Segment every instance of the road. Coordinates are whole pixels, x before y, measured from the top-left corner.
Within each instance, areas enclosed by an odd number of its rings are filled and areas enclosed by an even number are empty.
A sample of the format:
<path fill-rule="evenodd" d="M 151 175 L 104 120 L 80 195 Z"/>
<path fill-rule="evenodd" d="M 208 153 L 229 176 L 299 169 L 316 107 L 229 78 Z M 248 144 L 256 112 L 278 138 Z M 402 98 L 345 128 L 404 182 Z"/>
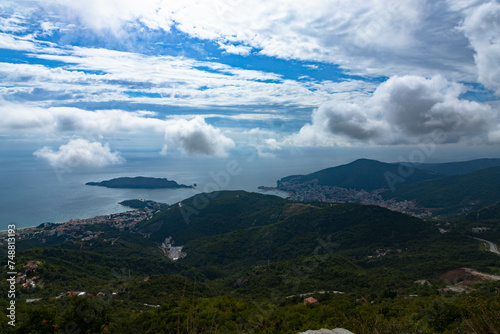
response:
<path fill-rule="evenodd" d="M 487 243 L 489 246 L 489 250 L 494 253 L 498 255 L 500 255 L 500 253 L 497 247 L 494 243 L 487 240 L 475 237 L 473 238 L 479 241 Z"/>

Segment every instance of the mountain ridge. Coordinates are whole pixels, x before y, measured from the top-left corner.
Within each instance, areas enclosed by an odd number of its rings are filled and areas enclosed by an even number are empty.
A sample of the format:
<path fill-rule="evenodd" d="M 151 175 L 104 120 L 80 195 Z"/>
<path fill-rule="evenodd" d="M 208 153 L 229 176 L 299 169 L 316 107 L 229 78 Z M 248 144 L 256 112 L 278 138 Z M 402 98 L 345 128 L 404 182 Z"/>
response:
<path fill-rule="evenodd" d="M 309 182 L 324 186 L 335 186 L 343 188 L 349 188 L 370 191 L 383 188 L 389 188 L 388 177 L 388 173 L 395 175 L 401 174 L 401 168 L 408 168 L 402 164 L 386 163 L 377 160 L 363 159 L 358 159 L 350 163 L 324 169 L 305 175 L 294 175 L 285 177 L 277 181 L 277 188 L 281 190 L 287 190 L 287 184 L 297 184 Z M 417 168 L 404 181 L 410 183 L 441 177 L 441 175 L 431 171 L 421 170 Z"/>

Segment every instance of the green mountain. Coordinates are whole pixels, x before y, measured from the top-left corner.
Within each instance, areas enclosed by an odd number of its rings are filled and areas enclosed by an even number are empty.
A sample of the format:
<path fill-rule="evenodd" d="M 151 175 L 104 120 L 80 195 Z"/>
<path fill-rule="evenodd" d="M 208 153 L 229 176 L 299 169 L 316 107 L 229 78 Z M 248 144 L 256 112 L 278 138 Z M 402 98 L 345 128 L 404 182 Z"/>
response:
<path fill-rule="evenodd" d="M 306 175 L 294 175 L 283 178 L 277 182 L 278 189 L 287 190 L 290 186 L 307 183 L 314 183 L 318 185 L 343 187 L 341 188 L 363 189 L 369 191 L 384 188 L 391 188 L 390 179 L 395 176 L 405 175 L 404 179 L 405 183 L 411 183 L 438 178 L 442 175 L 432 171 L 424 170 L 414 168 L 407 176 L 408 167 L 400 164 L 386 163 L 374 160 L 364 159 L 360 159 L 348 164 L 329 168 Z"/>
<path fill-rule="evenodd" d="M 492 167 L 463 175 L 443 177 L 443 178 L 410 184 L 403 184 L 392 193 L 388 192 L 384 194 L 387 198 L 397 198 L 409 200 L 414 200 L 420 205 L 427 208 L 440 209 L 444 213 L 453 211 L 468 210 L 484 207 L 500 201 L 500 167 Z"/>
<path fill-rule="evenodd" d="M 270 224 L 279 220 L 287 201 L 277 196 L 270 196 L 242 191 L 226 191 L 196 195 L 180 202 L 157 214 L 153 218 L 138 225 L 141 232 L 150 235 L 150 240 L 160 242 L 171 235 L 176 243 L 183 244 L 196 238 L 230 232 L 235 230 Z"/>
<path fill-rule="evenodd" d="M 278 197 L 240 191 L 222 191 L 198 195 L 166 208 L 149 219 L 136 224 L 131 222 L 88 224 L 82 226 L 46 224 L 30 231 L 24 230 L 17 234 L 15 268 L 21 280 L 16 286 L 16 328 L 8 325 L 9 299 L 6 294 L 0 297 L 0 333 L 7 333 L 250 333 L 297 333 L 312 329 L 343 327 L 355 333 L 440 333 L 465 332 L 490 333 L 489 329 L 499 327 L 500 282 L 457 276 L 466 267 L 490 274 L 500 275 L 500 256 L 481 249 L 482 243 L 468 236 L 455 221 L 449 225 L 450 232 L 441 235 L 433 223 L 372 205 L 295 202 Z M 176 261 L 168 259 L 159 246 L 169 236 L 188 254 Z M 465 287 L 469 293 L 456 293 L 446 287 L 451 284 L 440 278 L 444 275 L 457 281 L 455 288 Z M 319 304 L 304 305 L 305 296 L 315 297 Z M 5 279 L 0 282 L 0 290 L 8 291 L 10 283 Z M 7 247 L 0 249 L 3 264 L 7 263 Z M 36 276 L 36 286 L 26 286 L 22 283 Z M 80 296 L 69 296 L 67 291 L 86 292 Z M 7 278 L 7 268 L 3 266 L 0 274 Z M 33 261 L 38 261 L 38 267 L 32 268 Z"/>
<path fill-rule="evenodd" d="M 177 245 L 184 245 L 184 250 L 188 255 L 182 262 L 194 267 L 215 266 L 230 271 L 268 262 L 286 260 L 312 253 L 318 248 L 323 252 L 330 251 L 356 255 L 369 253 L 378 247 L 398 247 L 410 241 L 428 237 L 438 232 L 432 225 L 419 219 L 379 207 L 355 204 L 299 203 L 285 200 L 279 197 L 239 191 L 227 191 L 199 195 L 172 206 L 137 226 L 142 233 L 147 234 L 150 240 L 158 243 L 171 236 Z M 197 203 L 203 203 L 199 196 L 207 198 L 212 197 L 203 208 L 196 209 Z"/>
<path fill-rule="evenodd" d="M 373 253 L 376 248 L 401 248 L 408 242 L 426 238 L 438 232 L 432 225 L 418 219 L 375 206 L 368 206 L 353 204 L 339 204 L 325 207 L 313 206 L 305 207 L 302 212 L 293 215 L 271 224 L 232 231 L 227 233 L 191 240 L 186 243 L 184 249 L 188 255 L 183 262 L 192 266 L 210 265 L 230 272 L 257 265 L 263 265 L 269 262 L 288 260 L 311 254 L 340 254 L 358 257 Z M 302 204 L 291 204 L 286 210 Z"/>
<path fill-rule="evenodd" d="M 99 182 L 87 182 L 86 185 L 95 186 L 100 186 L 110 188 L 120 188 L 143 189 L 171 188 L 191 188 L 191 186 L 180 184 L 172 180 L 169 180 L 165 178 L 141 177 L 121 177 L 113 179 Z"/>

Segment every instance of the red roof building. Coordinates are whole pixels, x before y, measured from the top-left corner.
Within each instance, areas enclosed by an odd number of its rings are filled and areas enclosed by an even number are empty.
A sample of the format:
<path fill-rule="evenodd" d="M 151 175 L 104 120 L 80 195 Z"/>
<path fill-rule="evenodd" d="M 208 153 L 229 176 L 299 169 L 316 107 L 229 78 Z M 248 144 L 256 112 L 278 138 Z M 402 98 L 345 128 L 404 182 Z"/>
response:
<path fill-rule="evenodd" d="M 316 299 L 312 297 L 309 297 L 304 299 L 304 303 L 305 305 L 310 304 L 317 304 L 319 303 Z"/>

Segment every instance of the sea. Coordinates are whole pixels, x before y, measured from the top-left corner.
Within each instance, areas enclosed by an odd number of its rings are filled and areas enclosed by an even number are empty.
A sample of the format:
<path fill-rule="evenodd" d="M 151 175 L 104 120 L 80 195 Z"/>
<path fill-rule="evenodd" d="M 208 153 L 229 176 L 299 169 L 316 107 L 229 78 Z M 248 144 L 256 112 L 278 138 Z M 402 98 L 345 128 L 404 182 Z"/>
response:
<path fill-rule="evenodd" d="M 251 152 L 238 152 L 222 158 L 200 157 L 188 157 L 181 154 L 162 156 L 157 152 L 121 152 L 127 162 L 119 165 L 108 166 L 104 168 L 77 168 L 53 167 L 43 160 L 33 156 L 32 151 L 14 151 L 2 152 L 0 163 L 0 230 L 6 230 L 8 224 L 15 224 L 17 228 L 31 227 L 47 222 L 59 223 L 74 219 L 86 218 L 131 210 L 117 203 L 129 199 L 145 199 L 169 204 L 173 204 L 201 192 L 217 190 L 242 190 L 286 197 L 286 193 L 275 191 L 260 191 L 259 186 L 276 186 L 276 181 L 288 175 L 307 174 L 321 169 L 351 162 L 358 158 L 370 158 L 388 162 L 395 162 L 414 151 L 410 148 L 378 150 L 355 148 L 336 148 L 334 149 L 296 150 L 280 156 L 259 156 Z M 167 178 L 186 185 L 197 185 L 192 189 L 113 189 L 102 187 L 85 185 L 86 182 L 107 180 L 126 176 L 130 177 L 141 176 Z M 466 160 L 466 157 L 451 155 L 447 158 L 443 153 L 434 155 L 449 161 Z"/>
<path fill-rule="evenodd" d="M 241 154 L 223 158 L 172 156 L 163 157 L 156 152 L 128 152 L 124 155 L 126 163 L 100 168 L 72 168 L 51 166 L 45 161 L 34 157 L 31 152 L 17 152 L 2 157 L 0 164 L 0 230 L 5 230 L 9 224 L 15 224 L 17 228 L 33 227 L 46 222 L 60 223 L 73 219 L 79 219 L 131 210 L 117 203 L 130 199 L 145 199 L 170 204 L 174 204 L 198 193 L 217 190 L 242 190 L 286 197 L 286 193 L 278 191 L 260 191 L 259 186 L 276 186 L 276 181 L 285 176 L 313 172 L 319 165 L 315 159 L 294 158 L 267 158 L 259 157 L 254 154 Z M 96 182 L 119 177 L 134 177 L 136 176 L 168 178 L 182 184 L 197 186 L 192 189 L 115 189 L 96 186 L 86 186 L 86 182 Z M 325 161 L 322 167 L 329 167 L 331 162 Z"/>

